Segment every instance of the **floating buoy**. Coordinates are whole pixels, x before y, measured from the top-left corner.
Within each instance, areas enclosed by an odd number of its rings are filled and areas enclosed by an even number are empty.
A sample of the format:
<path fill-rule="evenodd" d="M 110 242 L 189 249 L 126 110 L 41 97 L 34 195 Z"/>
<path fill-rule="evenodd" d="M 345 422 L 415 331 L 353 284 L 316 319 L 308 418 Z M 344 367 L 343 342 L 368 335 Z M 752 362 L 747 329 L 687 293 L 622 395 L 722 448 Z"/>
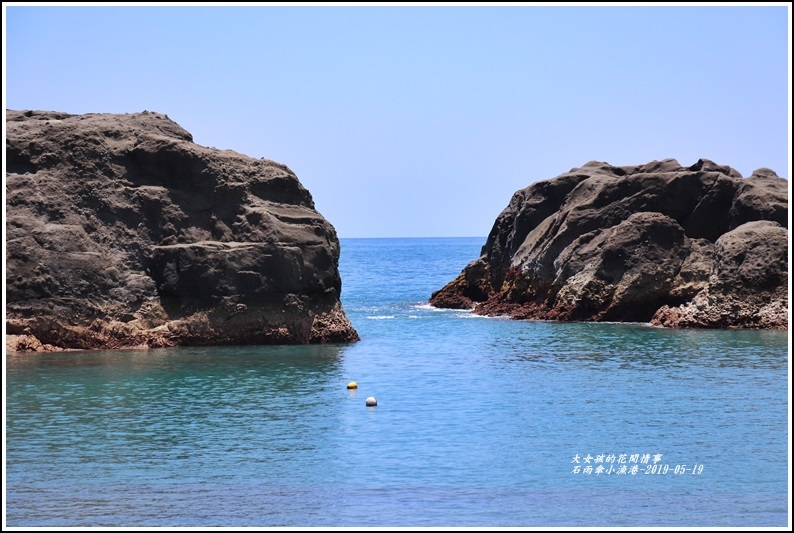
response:
<path fill-rule="evenodd" d="M 354 381 L 351 382 L 347 384 L 347 389 L 357 389 L 358 386 L 356 382 Z"/>
<path fill-rule="evenodd" d="M 366 405 L 369 406 L 375 406 L 377 405 L 377 401 L 375 397 L 374 397 L 371 396 L 366 399 Z"/>

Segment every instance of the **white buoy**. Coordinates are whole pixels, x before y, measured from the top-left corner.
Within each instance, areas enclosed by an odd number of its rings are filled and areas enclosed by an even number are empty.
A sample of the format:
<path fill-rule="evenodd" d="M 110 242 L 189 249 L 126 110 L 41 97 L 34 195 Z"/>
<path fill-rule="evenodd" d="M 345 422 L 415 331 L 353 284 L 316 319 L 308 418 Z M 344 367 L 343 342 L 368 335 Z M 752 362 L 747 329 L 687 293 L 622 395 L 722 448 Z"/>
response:
<path fill-rule="evenodd" d="M 366 405 L 369 406 L 375 406 L 377 405 L 377 401 L 375 397 L 374 397 L 371 396 L 366 399 Z"/>

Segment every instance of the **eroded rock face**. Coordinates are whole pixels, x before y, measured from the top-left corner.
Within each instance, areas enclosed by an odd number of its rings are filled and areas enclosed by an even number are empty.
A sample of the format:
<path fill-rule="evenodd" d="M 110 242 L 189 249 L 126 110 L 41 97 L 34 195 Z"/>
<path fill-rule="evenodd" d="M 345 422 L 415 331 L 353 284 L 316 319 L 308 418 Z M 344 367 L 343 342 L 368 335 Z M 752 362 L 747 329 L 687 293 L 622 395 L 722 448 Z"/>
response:
<path fill-rule="evenodd" d="M 164 115 L 155 113 L 70 115 L 61 112 L 7 111 L 6 296 L 7 333 L 25 340 L 24 345 L 82 349 L 151 346 L 347 342 L 359 339 L 340 305 L 341 281 L 337 266 L 341 247 L 333 226 L 316 211 L 311 196 L 288 167 L 268 160 L 259 160 L 231 151 L 203 147 L 193 143 L 191 135 Z"/>
<path fill-rule="evenodd" d="M 541 181 L 515 193 L 506 209 L 498 216 L 481 254 L 455 279 L 431 296 L 430 303 L 438 307 L 473 308 L 476 313 L 538 319 L 646 322 L 670 327 L 755 328 L 787 329 L 788 325 L 787 253 L 788 182 L 768 169 L 759 169 L 746 179 L 733 169 L 704 159 L 687 168 L 670 159 L 639 166 L 617 167 L 595 161 L 550 180 Z"/>

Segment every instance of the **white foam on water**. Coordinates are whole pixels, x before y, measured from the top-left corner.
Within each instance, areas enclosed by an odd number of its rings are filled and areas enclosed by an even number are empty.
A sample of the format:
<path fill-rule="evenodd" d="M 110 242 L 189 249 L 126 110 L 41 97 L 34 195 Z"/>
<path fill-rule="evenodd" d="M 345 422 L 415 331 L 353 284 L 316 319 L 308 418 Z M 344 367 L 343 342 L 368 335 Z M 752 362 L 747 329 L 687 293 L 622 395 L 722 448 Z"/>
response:
<path fill-rule="evenodd" d="M 432 305 L 428 303 L 421 304 L 417 304 L 410 306 L 415 309 L 426 311 L 441 312 L 452 313 L 461 312 L 461 309 L 439 308 Z"/>

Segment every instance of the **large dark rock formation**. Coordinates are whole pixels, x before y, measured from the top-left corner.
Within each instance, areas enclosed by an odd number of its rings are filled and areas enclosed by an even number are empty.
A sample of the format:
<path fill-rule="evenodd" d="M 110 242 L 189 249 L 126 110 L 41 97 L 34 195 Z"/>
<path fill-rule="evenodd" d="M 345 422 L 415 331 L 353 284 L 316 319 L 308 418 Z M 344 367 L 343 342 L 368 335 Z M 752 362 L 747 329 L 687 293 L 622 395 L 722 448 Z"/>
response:
<path fill-rule="evenodd" d="M 7 111 L 6 182 L 6 296 L 7 346 L 11 349 L 158 347 L 179 345 L 290 344 L 357 341 L 358 337 L 340 305 L 341 280 L 338 270 L 340 245 L 333 226 L 316 211 L 311 196 L 288 167 L 268 160 L 258 160 L 233 152 L 195 145 L 190 134 L 164 115 L 156 113 L 70 115 L 56 112 Z"/>
<path fill-rule="evenodd" d="M 473 308 L 476 313 L 534 319 L 645 322 L 672 327 L 747 328 L 788 328 L 788 182 L 768 169 L 758 169 L 747 179 L 731 168 L 703 160 L 688 168 L 671 159 L 638 166 L 617 167 L 595 161 L 550 180 L 541 181 L 515 193 L 506 209 L 498 216 L 480 256 L 455 279 L 431 296 L 430 303 L 438 307 Z"/>

